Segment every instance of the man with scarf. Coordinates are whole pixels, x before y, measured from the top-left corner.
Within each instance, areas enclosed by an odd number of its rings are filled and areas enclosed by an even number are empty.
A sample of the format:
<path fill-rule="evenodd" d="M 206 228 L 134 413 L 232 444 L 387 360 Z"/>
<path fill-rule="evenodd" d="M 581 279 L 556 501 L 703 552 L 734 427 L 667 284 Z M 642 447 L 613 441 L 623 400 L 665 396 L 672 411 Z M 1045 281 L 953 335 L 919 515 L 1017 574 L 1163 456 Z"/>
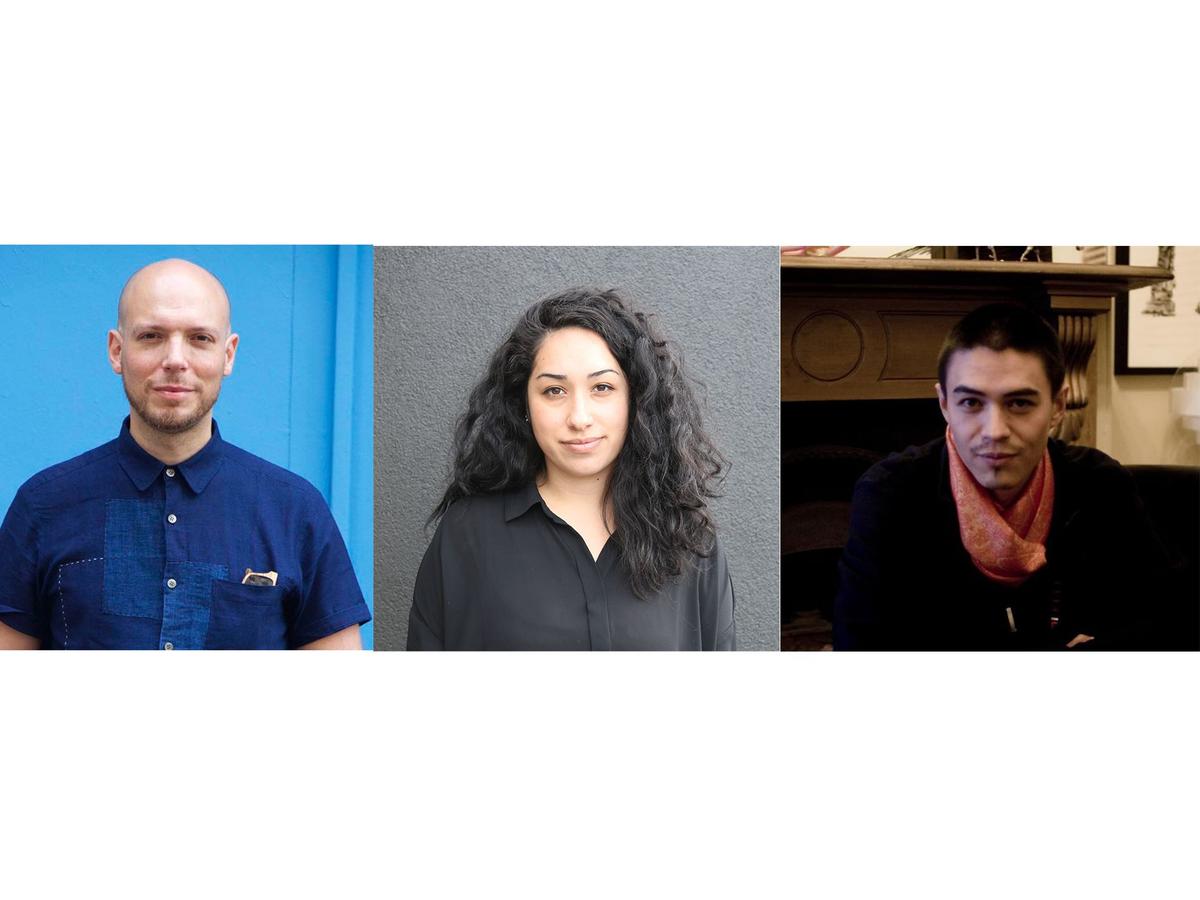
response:
<path fill-rule="evenodd" d="M 937 395 L 947 426 L 945 437 L 889 457 L 869 470 L 855 486 L 850 536 L 840 563 L 840 585 L 835 607 L 835 649 L 1086 649 L 1146 647 L 1155 624 L 1148 608 L 1156 599 L 1156 579 L 1169 568 L 1166 553 L 1154 534 L 1128 472 L 1102 452 L 1049 439 L 1066 410 L 1065 364 L 1057 335 L 1037 314 L 1017 304 L 987 304 L 968 314 L 950 332 L 939 355 Z"/>

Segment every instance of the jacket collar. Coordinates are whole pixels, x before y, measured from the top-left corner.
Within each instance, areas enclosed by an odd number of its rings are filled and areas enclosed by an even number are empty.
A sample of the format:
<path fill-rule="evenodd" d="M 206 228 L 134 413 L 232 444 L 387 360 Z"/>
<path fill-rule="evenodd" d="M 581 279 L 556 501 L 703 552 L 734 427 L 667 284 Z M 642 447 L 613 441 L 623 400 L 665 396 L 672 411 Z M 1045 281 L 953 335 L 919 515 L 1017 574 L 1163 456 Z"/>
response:
<path fill-rule="evenodd" d="M 118 456 L 121 466 L 139 491 L 144 491 L 157 479 L 167 466 L 144 450 L 133 438 L 130 429 L 130 417 L 124 419 L 118 441 Z M 213 419 L 211 437 L 204 447 L 190 458 L 172 467 L 180 474 L 194 493 L 199 494 L 205 489 L 220 467 L 224 458 L 224 443 L 220 436 L 217 424 Z"/>

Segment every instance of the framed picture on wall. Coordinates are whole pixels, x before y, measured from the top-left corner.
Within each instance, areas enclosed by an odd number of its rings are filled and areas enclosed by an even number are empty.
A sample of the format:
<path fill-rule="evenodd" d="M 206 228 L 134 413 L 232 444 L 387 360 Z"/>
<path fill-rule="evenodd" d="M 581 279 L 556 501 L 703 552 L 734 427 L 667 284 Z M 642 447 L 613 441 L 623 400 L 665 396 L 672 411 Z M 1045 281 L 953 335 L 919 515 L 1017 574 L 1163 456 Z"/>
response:
<path fill-rule="evenodd" d="M 1175 272 L 1174 279 L 1148 287 L 1117 295 L 1115 307 L 1115 349 L 1114 370 L 1117 375 L 1173 375 L 1180 371 L 1195 371 L 1200 362 L 1200 247 L 1115 247 L 1115 263 L 1120 264 L 1163 267 Z"/>

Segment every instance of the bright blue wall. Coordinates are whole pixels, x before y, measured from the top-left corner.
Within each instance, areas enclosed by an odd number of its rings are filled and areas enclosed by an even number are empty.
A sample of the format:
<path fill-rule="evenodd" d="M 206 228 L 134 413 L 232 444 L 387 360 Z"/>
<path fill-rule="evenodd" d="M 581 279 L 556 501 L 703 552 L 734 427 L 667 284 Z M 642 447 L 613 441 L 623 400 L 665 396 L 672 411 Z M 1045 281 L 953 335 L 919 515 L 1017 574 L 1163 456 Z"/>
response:
<path fill-rule="evenodd" d="M 115 325 L 117 298 L 126 279 L 143 264 L 169 257 L 183 257 L 211 270 L 224 284 L 231 299 L 234 329 L 241 337 L 234 373 L 225 380 L 214 414 L 226 439 L 311 481 L 330 503 L 369 605 L 373 596 L 373 252 L 370 246 L 238 246 L 0 247 L 0 359 L 5 363 L 0 385 L 0 512 L 6 510 L 18 487 L 35 472 L 114 438 L 128 409 L 119 379 L 106 362 L 106 334 Z M 372 627 L 363 631 L 364 646 L 372 646 Z"/>

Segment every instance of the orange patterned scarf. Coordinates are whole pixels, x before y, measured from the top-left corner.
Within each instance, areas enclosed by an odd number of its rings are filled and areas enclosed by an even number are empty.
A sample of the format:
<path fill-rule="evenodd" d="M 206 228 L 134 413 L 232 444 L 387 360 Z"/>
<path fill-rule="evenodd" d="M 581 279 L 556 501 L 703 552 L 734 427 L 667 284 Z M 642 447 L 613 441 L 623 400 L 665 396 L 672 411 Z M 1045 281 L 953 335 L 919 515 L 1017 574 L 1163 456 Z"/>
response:
<path fill-rule="evenodd" d="M 946 435 L 950 464 L 950 480 L 959 518 L 961 539 L 975 566 L 989 579 L 1003 584 L 1018 585 L 1046 564 L 1045 544 L 1050 528 L 1054 499 L 1054 474 L 1047 449 L 1022 493 L 1015 502 L 1006 508 L 1000 506 L 986 489 L 979 485 L 962 460 L 948 427 Z"/>

